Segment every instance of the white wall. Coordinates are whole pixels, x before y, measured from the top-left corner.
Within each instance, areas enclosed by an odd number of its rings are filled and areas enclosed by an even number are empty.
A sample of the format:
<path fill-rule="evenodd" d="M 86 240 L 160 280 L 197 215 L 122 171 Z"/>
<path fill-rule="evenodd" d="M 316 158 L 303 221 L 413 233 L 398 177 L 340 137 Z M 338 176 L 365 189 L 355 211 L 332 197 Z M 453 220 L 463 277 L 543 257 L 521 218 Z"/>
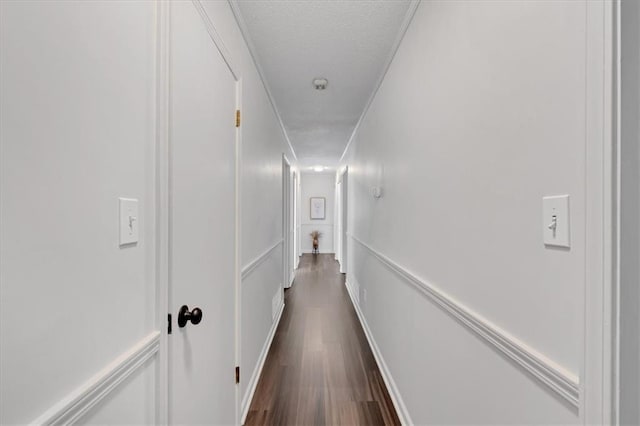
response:
<path fill-rule="evenodd" d="M 228 3 L 224 1 L 205 1 L 204 5 L 217 31 L 223 40 L 242 76 L 242 85 L 241 222 L 241 266 L 244 271 L 257 260 L 259 264 L 248 273 L 243 274 L 241 288 L 241 373 L 240 394 L 245 410 L 250 401 L 251 386 L 256 379 L 256 366 L 266 354 L 265 343 L 274 325 L 272 301 L 276 293 L 280 294 L 280 305 L 283 301 L 282 244 L 272 250 L 268 250 L 282 240 L 282 153 L 292 161 L 296 158 L 290 150 L 248 48 Z"/>
<path fill-rule="evenodd" d="M 621 239 L 620 264 L 621 268 L 620 283 L 621 320 L 620 343 L 620 424 L 635 425 L 640 424 L 640 262 L 640 100 L 640 3 L 634 0 L 624 0 L 621 4 L 622 33 L 621 106 L 622 131 L 621 136 Z"/>
<path fill-rule="evenodd" d="M 155 3 L 149 2 L 114 3 L 110 2 L 0 2 L 0 92 L 1 185 L 0 292 L 0 424 L 30 423 L 73 392 L 155 329 L 154 242 L 155 50 Z M 102 419 L 110 423 L 150 423 L 154 421 L 155 357 L 150 359 L 100 404 L 87 414 L 87 419 Z M 120 248 L 118 237 L 118 196 L 139 199 L 140 242 L 134 247 Z"/>
<path fill-rule="evenodd" d="M 156 325 L 155 262 L 155 226 L 156 2 L 85 2 L 1 2 L 1 103 L 1 243 L 0 368 L 0 423 L 31 422 L 65 398 L 84 394 L 81 387 L 111 362 L 164 324 Z M 208 1 L 203 4 L 242 76 L 241 267 L 260 261 L 242 280 L 241 355 L 241 397 L 247 405 L 250 386 L 274 323 L 274 310 L 282 306 L 282 245 L 266 251 L 282 240 L 281 155 L 294 159 L 228 2 Z M 128 378 L 80 420 L 99 423 L 153 423 L 158 409 L 155 398 L 157 363 L 155 355 L 135 368 Z M 118 196 L 140 199 L 140 241 L 135 247 L 118 247 Z"/>
<path fill-rule="evenodd" d="M 313 248 L 310 233 L 315 230 L 321 231 L 322 235 L 319 241 L 319 251 L 322 253 L 334 253 L 334 215 L 335 193 L 335 175 L 332 173 L 302 173 L 301 178 L 301 244 L 303 253 L 311 253 Z M 310 197 L 324 197 L 326 200 L 326 212 L 324 220 L 310 219 Z"/>
<path fill-rule="evenodd" d="M 371 333 L 407 415 L 415 424 L 571 424 L 579 422 L 578 408 L 538 378 L 550 377 L 526 358 L 532 355 L 558 373 L 569 384 L 575 401 L 583 364 L 585 257 L 585 1 L 528 2 L 432 1 L 421 3 L 390 68 L 342 163 L 349 166 L 349 229 L 356 238 L 349 241 L 347 279 Z M 542 196 L 571 194 L 571 250 L 545 248 L 542 239 Z M 505 349 L 490 339 L 495 335 L 516 346 Z M 373 199 L 369 188 L 381 185 L 383 198 Z"/>

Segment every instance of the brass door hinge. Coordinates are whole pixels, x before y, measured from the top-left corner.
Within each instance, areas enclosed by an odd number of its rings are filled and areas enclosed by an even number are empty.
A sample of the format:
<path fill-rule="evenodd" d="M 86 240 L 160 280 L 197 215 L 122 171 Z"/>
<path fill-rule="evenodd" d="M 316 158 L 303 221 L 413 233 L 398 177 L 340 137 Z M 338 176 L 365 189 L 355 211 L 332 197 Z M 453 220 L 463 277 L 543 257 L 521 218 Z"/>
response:
<path fill-rule="evenodd" d="M 236 127 L 240 127 L 241 121 L 241 114 L 240 110 L 236 110 Z"/>
<path fill-rule="evenodd" d="M 238 384 L 240 383 L 240 368 L 241 367 L 237 366 L 235 368 L 235 383 Z"/>

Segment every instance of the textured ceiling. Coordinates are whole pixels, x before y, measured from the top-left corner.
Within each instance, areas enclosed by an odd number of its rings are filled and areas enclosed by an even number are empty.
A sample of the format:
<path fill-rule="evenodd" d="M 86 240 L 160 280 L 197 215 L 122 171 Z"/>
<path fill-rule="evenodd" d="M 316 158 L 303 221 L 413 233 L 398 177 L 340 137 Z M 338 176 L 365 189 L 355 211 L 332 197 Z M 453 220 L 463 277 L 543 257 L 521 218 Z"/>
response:
<path fill-rule="evenodd" d="M 367 102 L 393 53 L 410 5 L 410 0 L 348 1 L 308 0 L 269 1 L 241 0 L 236 3 L 255 57 L 262 71 L 295 151 L 302 166 L 317 164 L 332 166 L 336 165 Z M 327 78 L 329 83 L 326 91 L 316 91 L 311 82 L 317 77 Z"/>

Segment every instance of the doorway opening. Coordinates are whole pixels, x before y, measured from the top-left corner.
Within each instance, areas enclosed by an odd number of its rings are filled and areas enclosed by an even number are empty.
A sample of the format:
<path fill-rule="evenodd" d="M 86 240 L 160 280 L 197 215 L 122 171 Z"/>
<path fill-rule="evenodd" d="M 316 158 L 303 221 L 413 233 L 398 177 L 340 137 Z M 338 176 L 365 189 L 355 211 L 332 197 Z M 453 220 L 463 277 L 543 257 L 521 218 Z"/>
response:
<path fill-rule="evenodd" d="M 347 252 L 348 242 L 347 237 L 348 227 L 347 223 L 348 219 L 348 168 L 346 168 L 341 176 L 341 188 L 340 195 L 341 199 L 340 202 L 341 206 L 340 213 L 340 233 L 341 231 L 340 242 L 341 245 L 340 250 L 341 255 L 340 264 L 340 272 L 347 274 Z"/>
<path fill-rule="evenodd" d="M 335 198 L 336 200 L 336 227 L 335 238 L 336 244 L 335 248 L 336 256 L 336 260 L 338 260 L 340 267 L 339 269 L 341 273 L 347 273 L 347 256 L 348 238 L 347 234 L 348 230 L 347 220 L 348 214 L 348 168 L 345 168 L 343 172 L 338 173 L 337 177 Z"/>
<path fill-rule="evenodd" d="M 292 236 L 291 234 L 292 242 L 292 250 L 291 254 L 292 268 L 293 271 L 298 268 L 299 258 L 299 219 L 298 212 L 299 208 L 298 203 L 298 175 L 294 170 L 293 174 L 292 185 L 291 193 L 293 198 L 292 209 Z"/>
<path fill-rule="evenodd" d="M 295 176 L 292 172 L 291 163 L 283 153 L 282 168 L 282 199 L 283 203 L 282 208 L 282 213 L 283 222 L 282 226 L 283 232 L 283 282 L 284 288 L 290 288 L 293 282 L 294 276 L 294 252 L 294 218 L 295 214 L 294 207 L 295 202 L 294 185 Z"/>

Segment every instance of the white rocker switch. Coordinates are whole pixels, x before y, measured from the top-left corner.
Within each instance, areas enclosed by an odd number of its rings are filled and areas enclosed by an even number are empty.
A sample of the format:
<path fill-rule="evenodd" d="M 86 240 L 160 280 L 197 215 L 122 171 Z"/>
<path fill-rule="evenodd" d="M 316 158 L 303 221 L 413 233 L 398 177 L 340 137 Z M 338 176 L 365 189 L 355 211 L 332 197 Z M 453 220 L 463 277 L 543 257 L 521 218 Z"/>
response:
<path fill-rule="evenodd" d="M 138 204 L 138 199 L 119 198 L 119 209 L 120 241 L 120 246 L 128 245 L 137 243 L 139 239 L 139 227 Z"/>
<path fill-rule="evenodd" d="M 569 195 L 561 195 L 559 196 L 551 196 L 543 198 L 543 229 L 544 245 L 551 246 L 570 248 L 570 236 Z"/>

